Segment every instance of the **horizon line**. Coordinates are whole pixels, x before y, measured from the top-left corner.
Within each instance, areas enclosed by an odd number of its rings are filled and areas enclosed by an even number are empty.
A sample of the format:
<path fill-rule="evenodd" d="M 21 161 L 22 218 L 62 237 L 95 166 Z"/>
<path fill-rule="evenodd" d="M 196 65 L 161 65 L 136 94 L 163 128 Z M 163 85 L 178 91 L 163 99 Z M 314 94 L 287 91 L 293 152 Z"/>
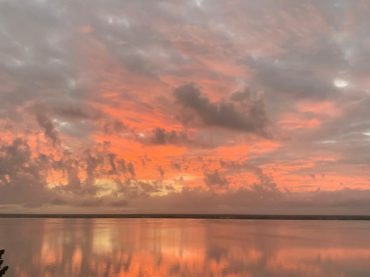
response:
<path fill-rule="evenodd" d="M 132 213 L 125 214 L 111 213 L 107 214 L 101 213 L 0 213 L 0 218 L 49 218 L 84 219 L 82 218 L 91 219 L 98 218 L 135 219 L 178 219 L 229 219 L 262 220 L 363 220 L 370 221 L 370 215 L 323 215 L 311 214 L 313 215 L 305 214 L 281 214 L 277 215 L 269 214 L 216 214 L 198 213 L 194 214 L 190 213 Z"/>

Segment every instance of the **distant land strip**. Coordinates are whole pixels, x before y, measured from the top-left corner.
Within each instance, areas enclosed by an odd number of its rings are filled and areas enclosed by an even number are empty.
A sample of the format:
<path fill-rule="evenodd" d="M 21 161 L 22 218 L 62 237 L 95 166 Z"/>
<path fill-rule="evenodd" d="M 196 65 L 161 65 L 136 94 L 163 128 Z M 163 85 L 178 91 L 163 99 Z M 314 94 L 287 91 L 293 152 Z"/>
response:
<path fill-rule="evenodd" d="M 370 215 L 278 215 L 256 214 L 56 214 L 16 213 L 0 213 L 0 218 L 69 218 L 73 219 L 84 218 L 97 218 L 128 219 L 132 218 L 143 219 L 225 219 L 248 220 L 370 220 Z"/>

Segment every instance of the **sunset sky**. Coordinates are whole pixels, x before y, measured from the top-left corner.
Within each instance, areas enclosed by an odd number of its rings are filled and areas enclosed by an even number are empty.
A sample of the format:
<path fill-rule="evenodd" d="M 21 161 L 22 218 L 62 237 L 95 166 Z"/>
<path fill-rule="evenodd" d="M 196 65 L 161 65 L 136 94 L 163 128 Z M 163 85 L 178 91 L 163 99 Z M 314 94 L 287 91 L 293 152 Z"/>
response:
<path fill-rule="evenodd" d="M 0 5 L 0 212 L 131 212 L 270 213 L 370 213 L 370 2 L 346 0 L 317 1 L 277 0 L 157 0 L 91 0 L 87 1 L 1 0 Z"/>

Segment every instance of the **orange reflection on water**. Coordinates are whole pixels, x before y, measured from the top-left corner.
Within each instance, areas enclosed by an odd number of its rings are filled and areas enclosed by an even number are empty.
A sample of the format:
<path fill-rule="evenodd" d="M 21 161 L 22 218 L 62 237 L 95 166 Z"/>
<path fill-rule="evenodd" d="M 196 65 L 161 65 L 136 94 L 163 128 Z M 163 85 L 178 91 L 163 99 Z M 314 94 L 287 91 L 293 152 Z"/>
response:
<path fill-rule="evenodd" d="M 370 241 L 367 230 L 370 226 L 369 222 L 301 221 L 252 221 L 230 220 L 205 220 L 127 219 L 118 220 L 108 219 L 49 219 L 45 220 L 27 219 L 0 219 L 0 245 L 7 249 L 7 263 L 10 267 L 9 276 L 115 276 L 230 276 L 370 276 Z"/>

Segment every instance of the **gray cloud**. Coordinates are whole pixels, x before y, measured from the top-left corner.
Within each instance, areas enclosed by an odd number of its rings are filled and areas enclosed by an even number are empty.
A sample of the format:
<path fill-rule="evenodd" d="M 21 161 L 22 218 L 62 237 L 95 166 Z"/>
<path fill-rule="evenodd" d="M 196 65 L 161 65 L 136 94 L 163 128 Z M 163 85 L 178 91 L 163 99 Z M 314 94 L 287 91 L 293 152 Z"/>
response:
<path fill-rule="evenodd" d="M 37 204 L 41 204 L 48 200 L 52 194 L 46 187 L 47 183 L 45 178 L 47 168 L 49 161 L 46 156 L 40 155 L 33 157 L 31 155 L 32 153 L 30 147 L 27 142 L 19 138 L 18 138 L 8 144 L 2 144 L 0 148 L 0 203 L 5 204 L 10 203 L 28 204 L 32 203 Z"/>
<path fill-rule="evenodd" d="M 185 143 L 189 142 L 188 136 L 183 132 L 172 131 L 168 131 L 162 128 L 155 128 L 153 131 L 152 137 L 151 138 L 151 142 L 154 144 L 185 144 Z"/>
<path fill-rule="evenodd" d="M 232 98 L 228 101 L 223 100 L 218 103 L 213 103 L 205 96 L 201 92 L 194 84 L 187 84 L 174 89 L 174 95 L 177 102 L 183 107 L 190 110 L 193 114 L 183 116 L 183 120 L 187 121 L 188 120 L 192 121 L 194 115 L 203 125 L 213 126 L 242 131 L 260 134 L 265 134 L 265 128 L 268 123 L 264 102 L 261 97 L 254 96 L 248 91 L 241 93 L 237 93 L 233 95 L 234 99 L 241 100 L 235 103 Z"/>
<path fill-rule="evenodd" d="M 322 60 L 314 65 L 304 62 L 307 60 L 312 62 L 312 57 L 294 57 L 288 50 L 287 57 L 277 58 L 266 58 L 250 59 L 247 64 L 256 71 L 256 82 L 263 87 L 270 91 L 279 93 L 284 97 L 284 100 L 290 100 L 289 97 L 304 99 L 327 99 L 331 96 L 337 96 L 341 92 L 333 86 L 333 81 L 335 77 L 335 73 L 333 71 L 330 76 L 324 75 L 319 70 Z"/>
<path fill-rule="evenodd" d="M 228 183 L 227 179 L 217 170 L 209 172 L 208 171 L 204 172 L 205 182 L 208 186 L 212 187 L 213 186 L 226 186 Z"/>
<path fill-rule="evenodd" d="M 56 209 L 63 207 L 98 207 L 110 207 L 116 209 L 129 209 L 137 211 L 165 212 L 169 209 L 178 212 L 216 212 L 225 213 L 229 212 L 256 213 L 290 213 L 313 214 L 367 214 L 370 210 L 368 200 L 370 196 L 370 192 L 366 190 L 345 189 L 331 192 L 318 190 L 309 192 L 292 192 L 280 190 L 272 179 L 257 168 L 244 163 L 238 167 L 246 167 L 255 173 L 259 181 L 248 186 L 237 190 L 231 190 L 223 194 L 218 194 L 212 190 L 188 189 L 184 188 L 181 192 L 174 192 L 168 187 L 169 194 L 165 196 L 149 196 L 149 194 L 161 191 L 165 185 L 160 181 L 142 181 L 129 178 L 123 183 L 118 182 L 118 189 L 103 196 L 98 196 L 98 192 L 103 192 L 107 189 L 93 185 L 95 171 L 97 166 L 97 159 L 87 155 L 87 160 L 79 162 L 66 157 L 61 166 L 58 162 L 43 154 L 34 156 L 26 141 L 16 138 L 12 143 L 0 145 L 0 205 L 6 207 L 10 204 L 20 204 L 25 209 L 33 209 L 42 206 L 48 206 Z M 48 188 L 46 180 L 46 171 L 52 168 L 66 168 L 68 176 L 67 185 L 54 188 Z M 218 171 L 205 172 L 205 178 L 210 188 L 227 185 L 227 179 Z M 89 178 L 81 181 L 77 172 L 84 167 Z M 108 155 L 110 159 L 109 163 L 117 163 L 112 155 Z M 95 190 L 89 190 L 87 186 L 95 186 Z M 225 169 L 233 164 L 224 165 Z M 87 164 L 81 167 L 82 162 Z M 119 165 L 116 170 L 121 170 Z M 160 173 L 165 173 L 159 169 Z"/>
<path fill-rule="evenodd" d="M 121 132 L 127 128 L 127 127 L 125 124 L 118 120 L 105 120 L 104 122 L 103 129 L 105 133 L 110 134 L 116 134 Z"/>
<path fill-rule="evenodd" d="M 365 200 L 370 198 L 367 191 L 343 190 L 332 192 L 289 193 L 279 190 L 286 184 L 276 184 L 271 177 L 258 170 L 258 166 L 278 164 L 293 165 L 307 159 L 312 155 L 339 158 L 325 161 L 317 160 L 308 168 L 291 169 L 290 174 L 318 176 L 336 172 L 355 181 L 360 178 L 364 189 L 370 181 L 368 174 L 370 159 L 368 155 L 370 124 L 368 80 L 370 49 L 369 15 L 370 5 L 364 1 L 303 1 L 287 0 L 235 1 L 204 1 L 199 5 L 192 1 L 119 1 L 73 1 L 5 0 L 0 2 L 0 125 L 7 142 L 1 141 L 0 158 L 0 203 L 15 203 L 32 207 L 46 203 L 77 207 L 125 206 L 142 209 L 151 205 L 160 209 L 160 201 L 175 211 L 175 201 L 180 201 L 182 210 L 235 211 L 287 211 L 349 211 L 354 212 L 369 211 Z M 122 148 L 123 155 L 129 146 L 117 142 L 131 140 L 149 149 L 155 145 L 180 145 L 186 153 L 169 158 L 176 173 L 191 173 L 201 163 L 199 175 L 208 185 L 209 192 L 185 189 L 180 193 L 173 193 L 171 183 L 165 190 L 172 191 L 168 196 L 151 198 L 148 194 L 161 192 L 172 173 L 169 168 L 157 167 L 155 158 L 151 157 L 130 160 L 106 149 L 95 150 L 96 140 L 113 138 L 114 149 Z M 251 133 L 274 139 L 283 132 L 280 149 L 265 153 L 248 154 L 249 164 L 225 160 L 219 171 L 214 171 L 209 156 L 218 155 L 218 148 L 250 144 Z M 227 186 L 228 177 L 252 170 L 260 181 L 256 184 L 245 182 L 251 187 L 221 196 L 211 190 Z M 285 115 L 320 120 L 319 127 L 298 131 L 276 130 L 275 122 Z M 297 105 L 303 102 L 317 104 L 328 100 L 340 113 L 332 117 L 300 111 Z M 34 135 L 41 131 L 54 146 L 55 155 L 42 153 L 42 143 Z M 140 160 L 146 169 L 152 167 L 162 180 L 141 180 Z M 45 173 L 56 170 L 66 180 L 49 183 Z M 346 80 L 349 87 L 339 88 L 334 85 L 335 78 Z M 171 88 L 190 81 L 199 84 L 202 89 L 192 84 L 181 86 L 170 93 Z M 230 93 L 243 85 L 252 89 Z M 147 118 L 159 115 L 153 122 L 141 122 Z M 188 128 L 179 129 L 177 118 Z M 312 185 L 296 184 L 301 187 L 312 189 Z M 342 188 L 353 184 L 332 184 Z M 136 135 L 139 129 L 146 137 Z M 34 109 L 35 102 L 43 104 Z M 253 92 L 264 91 L 263 96 Z M 174 97 L 178 105 L 172 106 Z"/>
<path fill-rule="evenodd" d="M 242 189 L 224 194 L 218 194 L 212 191 L 196 190 L 188 189 L 178 193 L 173 193 L 165 197 L 156 197 L 134 200 L 131 204 L 141 211 L 162 212 L 175 209 L 179 212 L 190 213 L 227 213 L 262 214 L 322 214 L 367 215 L 370 211 L 370 206 L 368 201 L 370 194 L 370 190 L 350 190 L 346 189 L 333 192 L 303 192 L 291 193 L 275 191 L 266 191 Z"/>
<path fill-rule="evenodd" d="M 48 155 L 37 152 L 31 148 L 26 140 L 18 138 L 9 143 L 1 142 L 0 147 L 0 206 L 10 204 L 25 205 L 29 208 L 51 205 L 67 206 L 86 206 L 90 203 L 95 203 L 101 205 L 115 206 L 126 201 L 127 195 L 120 193 L 120 183 L 117 181 L 117 188 L 112 190 L 109 185 L 101 185 L 96 183 L 96 177 L 104 175 L 113 175 L 128 174 L 131 178 L 135 178 L 135 169 L 133 163 L 129 162 L 125 168 L 121 168 L 121 160 L 116 161 L 115 156 L 109 153 L 103 153 L 104 157 L 102 158 L 100 153 L 94 150 L 87 151 L 85 157 L 78 158 L 66 153 L 59 159 L 55 159 L 52 155 Z M 47 177 L 51 171 L 65 173 L 66 180 L 54 187 L 50 187 Z M 109 166 L 107 173 L 102 169 Z M 87 177 L 81 178 L 82 173 Z M 134 186 L 130 189 L 139 189 Z M 104 196 L 100 196 L 103 191 Z"/>
<path fill-rule="evenodd" d="M 45 108 L 39 105 L 39 106 L 34 107 L 37 120 L 37 121 L 40 126 L 44 131 L 45 136 L 51 140 L 54 146 L 55 146 L 60 143 L 60 142 L 57 131 L 54 125 L 54 124 L 47 113 L 46 114 Z"/>

